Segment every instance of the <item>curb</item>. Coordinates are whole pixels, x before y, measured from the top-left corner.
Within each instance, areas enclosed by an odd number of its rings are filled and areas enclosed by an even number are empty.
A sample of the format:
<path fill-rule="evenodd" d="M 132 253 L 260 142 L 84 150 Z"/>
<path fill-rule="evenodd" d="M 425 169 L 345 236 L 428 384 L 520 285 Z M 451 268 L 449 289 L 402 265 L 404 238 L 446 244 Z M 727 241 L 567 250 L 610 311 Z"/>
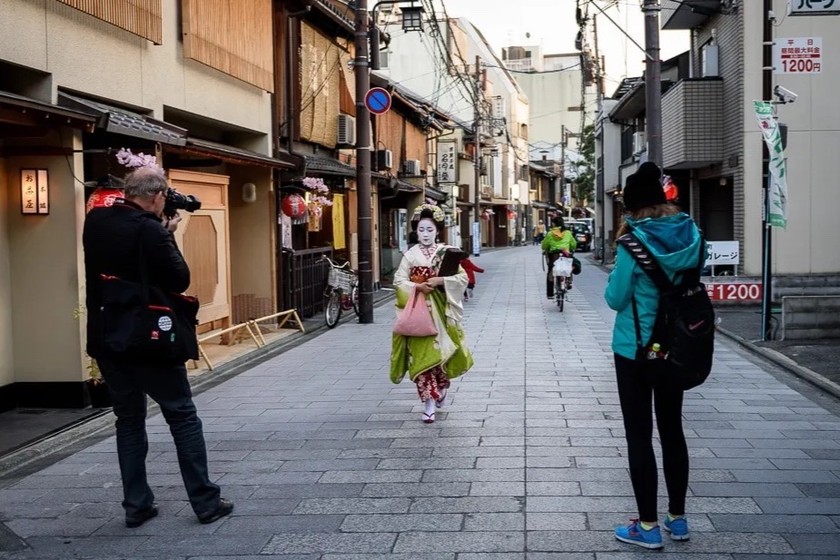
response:
<path fill-rule="evenodd" d="M 113 435 L 114 418 L 109 407 L 96 415 L 47 435 L 0 458 L 0 480 L 37 461 L 41 461 L 77 445 L 88 443 L 94 438 Z M 304 323 L 306 333 L 297 333 L 238 357 L 222 365 L 218 369 L 190 378 L 190 385 L 194 395 L 199 394 L 224 382 L 255 366 L 302 344 L 329 330 L 323 320 L 310 320 L 312 324 Z M 375 300 L 374 309 L 384 306 L 394 299 L 394 295 L 390 294 Z M 346 314 L 340 320 L 339 325 L 352 322 L 354 314 Z M 158 406 L 151 400 L 148 413 L 157 412 Z"/>
<path fill-rule="evenodd" d="M 718 326 L 716 330 L 723 335 L 748 350 L 762 357 L 785 370 L 810 383 L 816 387 L 824 391 L 829 393 L 835 397 L 840 399 L 840 385 L 826 378 L 810 369 L 800 365 L 783 354 L 774 350 L 758 346 L 738 335 Z"/>

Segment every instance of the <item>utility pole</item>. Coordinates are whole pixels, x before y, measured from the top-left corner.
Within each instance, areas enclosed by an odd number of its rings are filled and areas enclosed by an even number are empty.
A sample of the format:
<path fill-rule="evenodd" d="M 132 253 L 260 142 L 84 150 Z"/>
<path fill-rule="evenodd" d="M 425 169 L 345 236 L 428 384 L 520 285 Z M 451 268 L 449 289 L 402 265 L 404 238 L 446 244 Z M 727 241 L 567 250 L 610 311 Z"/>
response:
<path fill-rule="evenodd" d="M 761 137 L 763 158 L 762 163 L 763 188 L 762 207 L 762 331 L 761 341 L 767 341 L 772 331 L 772 307 L 771 251 L 772 247 L 771 225 L 769 221 L 769 211 L 771 180 L 769 167 L 770 161 L 770 154 L 765 141 Z M 763 40 L 762 81 L 762 100 L 769 101 L 773 99 L 772 84 L 773 60 L 772 56 L 773 46 L 773 22 L 771 15 L 773 8 L 773 0 L 763 0 Z"/>
<path fill-rule="evenodd" d="M 662 124 L 661 101 L 661 68 L 659 34 L 659 16 L 661 7 L 658 0 L 644 0 L 642 8 L 645 18 L 645 56 L 646 67 L 645 71 L 647 154 L 648 160 L 662 167 Z"/>
<path fill-rule="evenodd" d="M 482 161 L 481 152 L 481 104 L 483 100 L 483 91 L 481 85 L 481 76 L 480 57 L 476 55 L 475 62 L 475 73 L 476 95 L 474 107 L 474 131 L 475 145 L 473 157 L 474 169 L 474 194 L 475 198 L 474 203 L 474 218 L 472 235 L 473 239 L 473 255 L 477 256 L 480 255 L 481 242 L 480 203 L 480 188 L 481 166 Z"/>
<path fill-rule="evenodd" d="M 560 172 L 560 186 L 561 202 L 565 209 L 565 200 L 564 198 L 566 186 L 565 175 L 565 151 L 567 144 L 566 126 L 561 124 L 561 145 Z M 568 209 L 567 214 L 571 215 L 571 209 Z M 571 203 L 571 196 L 570 201 Z"/>
<path fill-rule="evenodd" d="M 359 293 L 359 322 L 364 324 L 373 323 L 373 282 L 372 259 L 372 208 L 370 153 L 370 115 L 364 100 L 370 88 L 368 52 L 368 18 L 368 0 L 356 0 L 355 15 L 355 42 L 354 75 L 356 83 L 356 179 L 357 194 Z"/>

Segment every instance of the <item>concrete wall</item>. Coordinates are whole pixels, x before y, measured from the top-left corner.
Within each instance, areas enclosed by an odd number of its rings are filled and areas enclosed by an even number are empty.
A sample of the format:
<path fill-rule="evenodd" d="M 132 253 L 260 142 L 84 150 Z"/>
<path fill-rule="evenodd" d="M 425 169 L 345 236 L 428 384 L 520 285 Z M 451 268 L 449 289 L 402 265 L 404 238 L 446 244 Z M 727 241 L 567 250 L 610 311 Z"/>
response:
<path fill-rule="evenodd" d="M 789 125 L 788 143 L 786 150 L 789 192 L 788 225 L 786 230 L 773 228 L 773 274 L 799 274 L 840 272 L 840 254 L 836 249 L 836 241 L 840 236 L 840 200 L 837 196 L 837 179 L 840 175 L 840 119 L 835 92 L 840 85 L 840 36 L 837 32 L 840 19 L 836 16 L 782 17 L 774 29 L 774 37 L 822 37 L 823 66 L 820 74 L 776 74 L 772 81 L 797 93 L 799 97 L 795 103 L 778 107 L 779 120 Z M 745 273 L 754 274 L 760 271 L 760 235 L 761 137 L 752 108 L 752 100 L 761 98 L 762 73 L 761 68 L 761 2 L 741 2 L 744 24 L 744 103 L 746 107 L 743 117 L 745 203 Z M 785 0 L 774 0 L 775 14 L 785 14 Z"/>

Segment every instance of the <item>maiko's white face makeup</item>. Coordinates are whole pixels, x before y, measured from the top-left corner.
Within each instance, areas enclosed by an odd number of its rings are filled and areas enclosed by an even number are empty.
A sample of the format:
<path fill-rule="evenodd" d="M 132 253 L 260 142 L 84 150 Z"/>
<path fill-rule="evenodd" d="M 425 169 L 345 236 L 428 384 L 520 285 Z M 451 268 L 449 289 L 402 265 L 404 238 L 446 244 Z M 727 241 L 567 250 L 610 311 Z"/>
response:
<path fill-rule="evenodd" d="M 432 220 L 427 218 L 425 218 L 419 221 L 416 231 L 419 243 L 424 246 L 429 246 L 434 244 L 437 233 L 437 228 Z"/>

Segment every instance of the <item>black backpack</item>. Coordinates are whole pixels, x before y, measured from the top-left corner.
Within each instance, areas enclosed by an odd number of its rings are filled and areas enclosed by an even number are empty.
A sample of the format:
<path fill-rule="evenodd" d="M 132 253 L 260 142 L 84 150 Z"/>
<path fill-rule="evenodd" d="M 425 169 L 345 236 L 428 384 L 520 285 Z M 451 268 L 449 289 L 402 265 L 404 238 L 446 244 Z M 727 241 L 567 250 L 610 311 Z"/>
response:
<path fill-rule="evenodd" d="M 646 344 L 641 341 L 641 332 L 635 298 L 632 300 L 638 349 L 637 360 L 656 359 L 658 364 L 663 366 L 668 374 L 676 377 L 679 385 L 685 390 L 698 386 L 706 380 L 711 370 L 714 350 L 715 313 L 704 284 L 700 280 L 700 273 L 705 260 L 705 243 L 701 248 L 696 267 L 679 271 L 679 284 L 672 283 L 655 258 L 633 233 L 628 233 L 618 239 L 658 288 L 659 294 L 657 313 L 651 338 Z M 660 348 L 654 350 L 653 345 L 658 343 Z"/>

